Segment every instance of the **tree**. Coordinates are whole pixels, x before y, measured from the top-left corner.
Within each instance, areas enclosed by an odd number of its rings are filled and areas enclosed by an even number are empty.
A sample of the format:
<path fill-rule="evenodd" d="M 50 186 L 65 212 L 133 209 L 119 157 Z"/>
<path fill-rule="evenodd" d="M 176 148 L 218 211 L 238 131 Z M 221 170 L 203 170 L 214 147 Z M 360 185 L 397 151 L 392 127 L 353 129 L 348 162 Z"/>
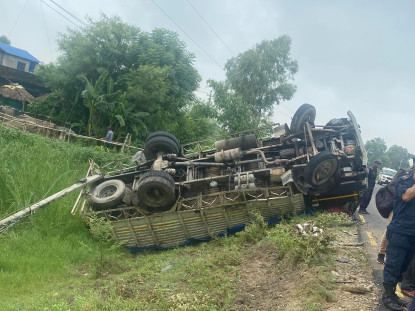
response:
<path fill-rule="evenodd" d="M 383 138 L 375 138 L 366 142 L 365 147 L 368 157 L 368 165 L 372 165 L 375 160 L 379 160 L 382 162 L 382 166 L 384 166 L 388 167 L 389 165 L 389 158 L 387 154 L 386 155 L 387 147 L 387 146 Z"/>
<path fill-rule="evenodd" d="M 147 128 L 144 122 L 145 118 L 149 116 L 148 112 L 136 111 L 133 106 L 128 104 L 126 97 L 126 93 L 125 93 L 118 97 L 115 108 L 109 115 L 111 128 L 114 128 L 113 123 L 117 122 L 120 128 L 116 129 L 118 139 L 123 135 L 126 128 L 128 128 L 132 134 L 138 137 L 141 130 L 147 131 Z"/>
<path fill-rule="evenodd" d="M 36 73 L 44 82 L 47 87 L 60 94 L 62 99 L 58 106 L 50 104 L 47 109 L 52 109 L 58 120 L 54 121 L 82 124 L 88 123 L 87 133 L 91 134 L 93 127 L 97 133 L 104 132 L 107 124 L 117 124 L 124 133 L 135 133 L 133 139 L 143 141 L 150 131 L 164 130 L 176 133 L 181 126 L 180 121 L 187 112 L 184 108 L 196 101 L 193 93 L 198 87 L 201 77 L 193 66 L 195 56 L 186 50 L 186 44 L 181 41 L 176 33 L 163 29 L 156 29 L 151 32 L 144 32 L 135 26 L 124 23 L 117 17 L 108 17 L 103 14 L 98 21 L 88 18 L 86 27 L 71 29 L 66 33 L 59 36 L 58 45 L 62 53 L 56 64 L 42 65 Z M 108 73 L 108 79 L 101 85 L 96 84 L 102 78 L 100 68 L 105 68 Z"/>
<path fill-rule="evenodd" d="M 407 149 L 397 145 L 393 145 L 388 149 L 387 154 L 390 160 L 390 162 L 389 167 L 390 167 L 397 170 L 401 168 L 405 169 L 409 167 L 409 161 L 413 156 L 413 155 L 409 153 Z"/>
<path fill-rule="evenodd" d="M 243 101 L 241 97 L 234 93 L 230 92 L 225 82 L 221 82 L 209 81 L 210 85 L 214 90 L 214 94 L 213 98 L 215 107 L 217 112 L 216 118 L 223 129 L 231 133 L 234 132 L 241 131 L 245 129 L 252 128 L 251 124 L 251 120 L 249 108 Z"/>
<path fill-rule="evenodd" d="M 4 43 L 8 45 L 11 45 L 11 41 L 4 35 L 1 35 L 0 38 L 0 42 Z"/>
<path fill-rule="evenodd" d="M 237 128 L 253 128 L 259 126 L 268 121 L 273 111 L 274 105 L 278 105 L 281 101 L 291 99 L 296 90 L 295 85 L 291 83 L 295 74 L 298 70 L 298 63 L 290 57 L 291 39 L 285 35 L 271 41 L 265 40 L 251 49 L 246 51 L 231 59 L 225 64 L 226 76 L 225 82 L 217 82 L 210 80 L 209 84 L 213 89 L 215 93 L 214 97 L 215 103 L 219 111 L 219 120 L 223 128 L 232 131 Z M 240 118 L 245 122 L 241 125 L 237 125 Z M 240 114 L 234 114 L 236 109 Z"/>
<path fill-rule="evenodd" d="M 202 139 L 202 138 L 218 136 L 220 134 L 220 130 L 215 119 L 216 111 L 209 105 L 201 100 L 198 100 L 193 103 L 189 105 L 185 108 L 186 114 L 183 115 L 179 121 L 180 126 L 176 132 L 178 139 L 183 143 L 198 141 Z"/>
<path fill-rule="evenodd" d="M 81 94 L 85 104 L 89 111 L 89 116 L 88 121 L 87 132 L 88 136 L 91 136 L 92 128 L 94 120 L 95 115 L 98 110 L 105 110 L 105 108 L 108 104 L 104 95 L 104 88 L 107 76 L 108 76 L 108 71 L 104 70 L 101 75 L 98 79 L 95 84 L 88 80 L 84 74 L 81 74 L 77 77 L 84 83 L 85 87 Z"/>

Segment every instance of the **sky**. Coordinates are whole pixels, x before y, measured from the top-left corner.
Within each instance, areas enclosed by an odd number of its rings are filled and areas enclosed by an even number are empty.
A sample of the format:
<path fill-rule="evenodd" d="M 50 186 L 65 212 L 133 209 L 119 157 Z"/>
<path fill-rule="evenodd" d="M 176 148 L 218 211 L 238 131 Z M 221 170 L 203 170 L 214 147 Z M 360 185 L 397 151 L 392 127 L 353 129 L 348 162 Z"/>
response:
<path fill-rule="evenodd" d="M 0 35 L 8 36 L 12 46 L 26 50 L 45 64 L 55 61 L 59 54 L 56 41 L 59 33 L 65 33 L 68 28 L 77 28 L 87 16 L 97 20 L 102 12 L 108 16 L 118 16 L 126 23 L 135 25 L 146 32 L 158 28 L 174 30 L 187 45 L 187 49 L 195 55 L 195 66 L 203 80 L 196 94 L 202 98 L 207 98 L 210 90 L 206 84 L 207 79 L 223 81 L 225 77 L 224 66 L 227 60 L 253 47 L 264 40 L 273 40 L 285 34 L 292 38 L 291 55 L 298 63 L 300 69 L 293 80 L 298 89 L 292 99 L 276 106 L 273 118 L 275 122 L 290 124 L 292 115 L 304 102 L 315 106 L 317 111 L 316 124 L 323 125 L 333 118 L 347 117 L 347 111 L 352 111 L 360 125 L 364 141 L 379 137 L 384 139 L 388 147 L 397 143 L 415 155 L 415 121 L 410 109 L 415 107 L 415 1 L 307 0 L 96 0 L 0 0 Z"/>

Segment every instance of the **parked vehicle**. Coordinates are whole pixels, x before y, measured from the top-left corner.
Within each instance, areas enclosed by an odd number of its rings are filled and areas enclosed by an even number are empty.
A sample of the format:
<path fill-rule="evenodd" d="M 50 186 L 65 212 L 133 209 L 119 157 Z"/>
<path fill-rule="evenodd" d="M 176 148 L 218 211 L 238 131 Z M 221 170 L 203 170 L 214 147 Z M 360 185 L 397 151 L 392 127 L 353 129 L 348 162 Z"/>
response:
<path fill-rule="evenodd" d="M 389 168 L 384 167 L 381 171 L 378 178 L 378 184 L 382 185 L 385 184 L 389 184 L 397 172 L 396 170 Z"/>
<path fill-rule="evenodd" d="M 136 165 L 111 172 L 98 172 L 104 176 L 84 191 L 86 198 L 81 213 L 85 218 L 93 213 L 106 218 L 112 223 L 114 237 L 133 251 L 151 248 L 161 248 L 183 245 L 195 240 L 203 240 L 242 229 L 252 219 L 252 213 L 258 212 L 270 223 L 276 222 L 285 215 L 304 212 L 306 208 L 327 208 L 353 214 L 366 187 L 367 159 L 359 128 L 352 113 L 348 112 L 349 118 L 333 119 L 323 126 L 314 125 L 316 111 L 313 106 L 304 103 L 294 115 L 290 127 L 286 124 L 278 124 L 274 127 L 251 130 L 235 134 L 215 140 L 209 139 L 181 145 L 175 136 L 167 132 L 155 132 L 148 136 L 144 150 L 133 158 Z M 90 172 L 96 172 L 96 168 L 91 167 Z"/>

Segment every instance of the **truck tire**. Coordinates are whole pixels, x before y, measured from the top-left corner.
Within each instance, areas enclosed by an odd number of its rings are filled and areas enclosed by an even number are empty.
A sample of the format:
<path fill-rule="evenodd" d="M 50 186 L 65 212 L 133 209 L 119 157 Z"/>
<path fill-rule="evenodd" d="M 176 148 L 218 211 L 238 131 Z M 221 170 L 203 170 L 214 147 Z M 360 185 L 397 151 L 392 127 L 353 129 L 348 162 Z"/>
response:
<path fill-rule="evenodd" d="M 126 191 L 126 187 L 123 181 L 116 179 L 108 180 L 101 183 L 94 188 L 91 193 L 89 199 L 90 204 L 94 207 L 95 210 L 100 210 L 109 209 L 114 207 L 121 203 L 124 197 Z"/>
<path fill-rule="evenodd" d="M 338 169 L 338 162 L 337 157 L 333 154 L 329 152 L 321 152 L 311 158 L 309 162 L 306 166 L 304 170 L 304 177 L 306 182 L 314 188 L 324 188 L 327 184 L 335 182 L 336 177 Z"/>
<path fill-rule="evenodd" d="M 150 133 L 146 140 L 146 144 L 151 138 L 158 136 L 161 136 L 169 138 L 176 142 L 177 146 L 180 147 L 180 145 L 178 139 L 172 134 L 168 132 L 164 131 L 158 131 L 156 132 Z"/>
<path fill-rule="evenodd" d="M 314 106 L 307 104 L 303 104 L 298 108 L 293 117 L 291 122 L 290 131 L 293 133 L 295 133 L 303 130 L 304 126 L 307 121 L 310 125 L 314 125 L 314 123 L 316 115 L 316 110 Z"/>
<path fill-rule="evenodd" d="M 160 212 L 165 211 L 171 208 L 176 199 L 175 194 L 174 187 L 169 179 L 159 176 L 148 176 L 139 182 L 137 187 L 137 191 L 139 202 L 139 206 L 156 211 Z"/>
<path fill-rule="evenodd" d="M 151 160 L 156 158 L 157 157 L 157 153 L 161 151 L 165 153 L 166 154 L 174 154 L 178 155 L 179 153 L 179 147 L 177 143 L 172 139 L 168 137 L 162 136 L 154 136 L 147 141 L 144 150 L 144 154 L 147 160 Z"/>
<path fill-rule="evenodd" d="M 148 171 L 141 175 L 138 182 L 139 183 L 143 180 L 149 177 L 155 177 L 153 176 L 165 178 L 166 180 L 170 181 L 173 186 L 174 186 L 175 182 L 172 176 L 169 174 L 163 171 L 155 170 L 151 170 L 153 171 Z"/>

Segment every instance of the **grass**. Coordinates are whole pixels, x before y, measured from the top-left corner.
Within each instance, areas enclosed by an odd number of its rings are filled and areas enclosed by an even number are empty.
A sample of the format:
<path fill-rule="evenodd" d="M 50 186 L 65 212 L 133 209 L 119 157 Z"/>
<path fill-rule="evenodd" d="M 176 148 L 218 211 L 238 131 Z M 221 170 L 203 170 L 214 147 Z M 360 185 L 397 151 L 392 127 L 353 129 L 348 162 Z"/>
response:
<path fill-rule="evenodd" d="M 312 273 L 300 281 L 303 288 L 312 288 L 301 294 L 304 310 L 319 310 L 326 303 L 332 301 L 333 282 L 328 269 L 334 260 L 329 244 L 332 238 L 330 228 L 321 236 L 310 238 L 300 236 L 293 228 L 293 223 L 302 223 L 312 219 L 316 225 L 324 227 L 333 222 L 345 222 L 340 216 L 323 214 L 314 216 L 296 217 L 272 228 L 266 227 L 260 216 L 245 230 L 231 237 L 219 238 L 207 243 L 160 252 L 150 252 L 133 255 L 122 249 L 109 247 L 105 255 L 105 261 L 101 260 L 103 244 L 92 237 L 80 217 L 69 215 L 76 193 L 55 202 L 15 225 L 8 233 L 0 237 L 0 310 L 115 310 L 229 310 L 237 293 L 236 282 L 240 265 L 251 256 L 252 250 L 263 243 L 272 243 L 277 248 L 281 271 L 308 269 Z M 85 175 L 88 157 L 103 162 L 113 156 L 95 149 L 55 142 L 48 139 L 0 127 L 0 161 L 4 164 L 0 169 L 0 218 L 10 213 L 70 185 Z M 96 273 L 96 258 L 100 258 L 100 272 Z M 316 272 L 319 286 L 311 286 Z"/>

